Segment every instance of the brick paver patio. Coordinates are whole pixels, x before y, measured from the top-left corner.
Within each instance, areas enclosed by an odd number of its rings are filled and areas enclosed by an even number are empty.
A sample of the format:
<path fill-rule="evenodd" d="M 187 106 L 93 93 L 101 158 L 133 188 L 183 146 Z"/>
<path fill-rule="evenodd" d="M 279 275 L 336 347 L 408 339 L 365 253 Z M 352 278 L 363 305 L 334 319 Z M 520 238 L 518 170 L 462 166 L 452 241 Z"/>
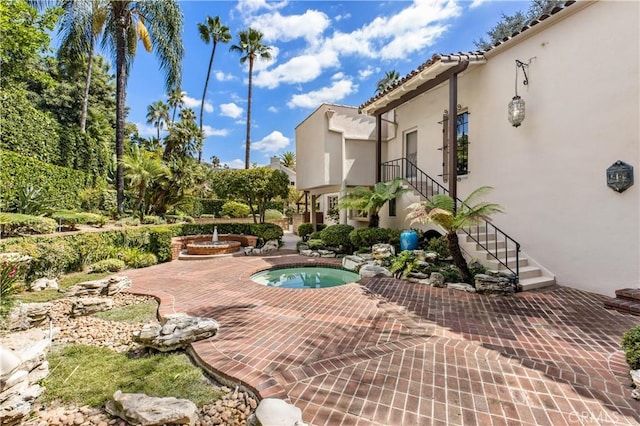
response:
<path fill-rule="evenodd" d="M 261 397 L 286 398 L 302 410 L 304 421 L 314 425 L 487 425 L 639 424 L 640 403 L 632 399 L 628 371 L 619 343 L 623 332 L 638 324 L 638 318 L 603 309 L 603 297 L 573 289 L 558 287 L 538 293 L 521 293 L 511 297 L 488 297 L 379 277 L 335 288 L 306 290 L 270 288 L 249 281 L 250 274 L 276 265 L 319 262 L 296 254 L 283 254 L 261 257 L 238 256 L 196 261 L 176 261 L 126 273 L 133 280 L 133 292 L 151 294 L 161 299 L 160 314 L 179 312 L 215 318 L 221 326 L 218 336 L 192 345 L 192 354 L 217 374 L 244 384 Z"/>

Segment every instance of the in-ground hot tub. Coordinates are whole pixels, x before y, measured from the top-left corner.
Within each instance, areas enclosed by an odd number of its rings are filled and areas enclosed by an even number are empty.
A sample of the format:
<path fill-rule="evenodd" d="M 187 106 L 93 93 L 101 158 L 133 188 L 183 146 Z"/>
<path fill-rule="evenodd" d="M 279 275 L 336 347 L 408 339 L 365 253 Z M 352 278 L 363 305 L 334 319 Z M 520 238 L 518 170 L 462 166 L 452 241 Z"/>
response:
<path fill-rule="evenodd" d="M 272 287 L 299 289 L 312 289 L 333 287 L 355 282 L 361 278 L 358 274 L 348 270 L 336 267 L 326 266 L 297 266 L 293 267 L 279 267 L 261 271 L 251 276 L 251 280 L 257 283 Z"/>

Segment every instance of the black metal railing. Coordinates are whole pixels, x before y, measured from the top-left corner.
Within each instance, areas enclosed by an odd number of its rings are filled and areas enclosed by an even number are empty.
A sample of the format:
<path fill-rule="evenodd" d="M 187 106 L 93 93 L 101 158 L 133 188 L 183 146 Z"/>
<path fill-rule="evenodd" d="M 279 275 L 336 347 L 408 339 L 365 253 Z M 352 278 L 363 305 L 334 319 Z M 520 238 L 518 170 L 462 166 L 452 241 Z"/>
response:
<path fill-rule="evenodd" d="M 519 262 L 520 244 L 499 228 L 485 220 L 481 220 L 479 224 L 463 228 L 462 231 L 499 263 L 511 272 L 513 281 L 518 284 L 519 276 Z M 381 164 L 381 172 L 383 181 L 389 181 L 401 177 L 426 199 L 430 200 L 432 196 L 438 194 L 449 195 L 448 189 L 425 173 L 412 162 L 406 158 L 401 158 L 394 160 L 388 161 Z M 469 207 L 456 197 L 456 207 L 462 206 Z M 515 251 L 515 256 L 509 256 L 509 251 Z"/>

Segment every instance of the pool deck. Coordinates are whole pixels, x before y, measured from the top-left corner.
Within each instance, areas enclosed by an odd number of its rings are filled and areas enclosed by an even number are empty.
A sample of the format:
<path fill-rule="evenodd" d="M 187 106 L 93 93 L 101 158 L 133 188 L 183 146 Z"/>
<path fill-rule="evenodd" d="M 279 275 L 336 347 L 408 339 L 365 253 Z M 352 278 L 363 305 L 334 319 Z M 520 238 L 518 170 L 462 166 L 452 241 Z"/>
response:
<path fill-rule="evenodd" d="M 302 410 L 304 420 L 312 425 L 487 425 L 640 424 L 640 402 L 632 399 L 628 369 L 619 345 L 623 332 L 639 323 L 639 318 L 604 309 L 602 296 L 558 286 L 539 292 L 520 293 L 511 297 L 491 297 L 426 286 L 389 278 L 375 278 L 339 287 L 307 290 L 271 288 L 254 283 L 248 278 L 255 272 L 278 265 L 336 263 L 333 259 L 310 259 L 285 250 L 275 255 L 262 257 L 241 255 L 197 261 L 175 261 L 125 273 L 133 282 L 132 292 L 155 295 L 160 301 L 160 315 L 177 312 L 217 319 L 221 326 L 216 337 L 192 344 L 192 354 L 217 374 L 244 384 L 260 396 L 287 399 Z"/>

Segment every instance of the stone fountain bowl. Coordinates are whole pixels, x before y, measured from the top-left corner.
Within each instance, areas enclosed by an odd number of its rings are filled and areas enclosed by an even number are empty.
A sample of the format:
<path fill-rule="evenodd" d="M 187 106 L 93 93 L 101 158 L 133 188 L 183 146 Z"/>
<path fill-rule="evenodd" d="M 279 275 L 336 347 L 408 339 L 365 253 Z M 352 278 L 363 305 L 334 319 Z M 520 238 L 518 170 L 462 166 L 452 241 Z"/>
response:
<path fill-rule="evenodd" d="M 187 244 L 186 249 L 188 255 L 208 255 L 225 254 L 234 253 L 240 250 L 242 244 L 238 241 L 224 241 L 214 242 L 208 241 L 210 242 L 195 242 Z"/>

